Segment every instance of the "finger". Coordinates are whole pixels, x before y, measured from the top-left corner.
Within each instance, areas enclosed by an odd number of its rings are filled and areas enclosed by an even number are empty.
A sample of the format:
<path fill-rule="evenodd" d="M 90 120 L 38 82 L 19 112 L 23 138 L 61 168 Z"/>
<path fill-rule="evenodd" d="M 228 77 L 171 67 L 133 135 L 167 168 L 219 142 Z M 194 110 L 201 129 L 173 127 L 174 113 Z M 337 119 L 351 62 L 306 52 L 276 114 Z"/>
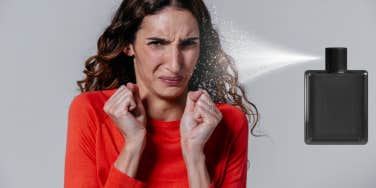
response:
<path fill-rule="evenodd" d="M 216 107 L 212 107 L 205 104 L 204 102 L 200 101 L 197 104 L 196 108 L 198 109 L 196 110 L 202 114 L 200 115 L 206 118 L 214 118 L 216 119 L 220 117 L 216 114 L 216 112 L 214 108 Z"/>
<path fill-rule="evenodd" d="M 221 119 L 222 117 L 222 115 L 220 111 L 217 107 L 215 103 L 212 100 L 210 96 L 206 90 L 203 90 L 203 94 L 200 97 L 197 103 L 198 104 L 199 104 L 208 111 L 215 117 L 218 119 Z"/>
<path fill-rule="evenodd" d="M 133 93 L 134 93 L 134 84 L 130 82 L 129 81 L 126 85 L 127 88 Z"/>
<path fill-rule="evenodd" d="M 212 110 L 214 110 L 215 104 L 211 101 L 209 100 L 211 99 L 205 96 L 203 94 L 198 101 L 197 102 L 197 103 L 201 103 L 203 105 L 209 107 L 207 108 L 212 108 Z"/>
<path fill-rule="evenodd" d="M 190 90 L 187 95 L 187 97 L 185 109 L 184 111 L 187 112 L 193 112 L 194 108 L 194 102 L 191 95 L 192 95 L 192 93 Z"/>
<path fill-rule="evenodd" d="M 209 126 L 197 126 L 193 128 L 192 133 L 193 131 L 192 135 L 200 135 L 204 138 L 205 138 L 204 142 L 205 144 L 214 131 L 215 127 Z"/>
<path fill-rule="evenodd" d="M 193 117 L 197 122 L 202 123 L 203 121 L 203 119 L 200 112 L 196 110 L 193 115 Z"/>
<path fill-rule="evenodd" d="M 201 115 L 207 124 L 215 126 L 220 122 L 221 118 L 220 118 L 215 114 L 213 114 L 206 109 L 201 107 L 199 107 L 198 111 Z"/>
<path fill-rule="evenodd" d="M 202 98 L 209 104 L 213 103 L 214 104 L 209 94 L 206 90 L 203 90 L 203 94 L 200 96 L 200 100 Z"/>
<path fill-rule="evenodd" d="M 123 109 L 121 110 L 133 111 L 136 107 L 136 103 L 135 103 L 133 95 L 131 91 L 127 88 L 125 88 L 124 92 L 123 90 L 123 95 L 120 97 L 116 103 L 116 105 Z"/>
<path fill-rule="evenodd" d="M 139 104 L 141 101 L 141 99 L 138 86 L 135 84 L 133 84 L 132 89 L 133 95 L 137 104 Z"/>
<path fill-rule="evenodd" d="M 199 90 L 197 91 L 189 91 L 187 95 L 187 97 L 185 109 L 184 111 L 193 112 L 194 112 L 194 107 L 196 102 L 202 93 L 203 92 Z"/>
<path fill-rule="evenodd" d="M 129 94 L 126 98 L 125 101 L 128 103 L 126 103 L 127 105 L 126 106 L 128 110 L 128 111 L 132 111 L 136 109 L 137 106 L 135 101 L 134 98 L 133 94 Z"/>
<path fill-rule="evenodd" d="M 202 94 L 199 98 L 198 101 L 202 100 L 203 101 L 209 106 L 212 105 L 210 106 L 215 106 L 215 104 L 212 100 L 210 96 L 206 90 L 202 90 Z"/>
<path fill-rule="evenodd" d="M 214 117 L 220 118 L 221 114 L 219 109 L 218 109 L 216 105 L 211 99 L 209 95 L 205 90 L 204 92 L 201 96 L 197 103 L 202 103 L 201 105 L 209 111 L 213 113 L 216 116 Z"/>
<path fill-rule="evenodd" d="M 122 85 L 115 91 L 114 95 L 113 93 L 109 99 L 108 98 L 104 105 L 103 110 L 107 111 L 113 107 L 117 102 L 119 98 L 123 95 L 122 93 L 123 91 L 126 87 L 123 85 Z"/>
<path fill-rule="evenodd" d="M 138 111 L 138 115 L 139 113 L 141 114 L 145 114 L 145 110 L 143 105 L 139 91 L 139 89 L 137 85 L 135 84 L 133 84 L 133 89 L 132 87 L 134 94 L 134 96 Z"/>
<path fill-rule="evenodd" d="M 142 107 L 139 109 L 143 108 L 143 106 L 141 98 L 139 91 L 139 88 L 137 84 L 130 83 L 126 85 L 128 85 L 128 87 L 132 92 L 134 99 L 134 100 L 136 103 L 137 107 Z"/>
<path fill-rule="evenodd" d="M 191 96 L 194 102 L 195 101 L 196 102 L 200 97 L 203 93 L 203 90 L 202 89 L 198 89 L 198 90 L 194 92 L 192 96 Z"/>
<path fill-rule="evenodd" d="M 130 82 L 129 83 L 128 81 L 127 86 L 131 91 L 133 95 L 135 103 L 137 104 L 137 106 L 142 104 L 141 98 L 140 96 L 139 89 L 137 84 L 134 84 Z M 144 107 L 142 106 L 141 106 L 139 107 Z"/>
<path fill-rule="evenodd" d="M 222 114 L 218 107 L 217 108 L 217 104 L 214 102 L 213 101 L 211 97 L 210 96 L 206 90 L 203 96 L 203 99 L 207 99 L 203 101 L 207 101 L 205 102 L 210 101 L 208 102 L 210 106 L 210 107 L 220 120 L 222 118 Z"/>
<path fill-rule="evenodd" d="M 126 86 L 125 85 L 121 85 L 115 92 L 115 93 L 111 95 L 111 97 L 107 100 L 113 101 L 117 101 L 119 97 L 123 96 L 122 95 L 122 93 L 126 88 Z"/>

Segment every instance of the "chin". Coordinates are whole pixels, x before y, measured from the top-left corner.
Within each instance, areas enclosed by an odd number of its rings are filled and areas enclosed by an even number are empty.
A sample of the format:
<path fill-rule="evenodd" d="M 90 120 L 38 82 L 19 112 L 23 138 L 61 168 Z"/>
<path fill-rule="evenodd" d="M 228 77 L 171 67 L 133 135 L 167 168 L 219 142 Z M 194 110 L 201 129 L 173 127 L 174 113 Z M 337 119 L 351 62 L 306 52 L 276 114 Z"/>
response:
<path fill-rule="evenodd" d="M 185 89 L 183 88 L 185 87 L 165 87 L 161 88 L 155 88 L 155 90 L 161 98 L 163 98 L 171 100 L 177 99 L 181 96 L 183 95 Z"/>

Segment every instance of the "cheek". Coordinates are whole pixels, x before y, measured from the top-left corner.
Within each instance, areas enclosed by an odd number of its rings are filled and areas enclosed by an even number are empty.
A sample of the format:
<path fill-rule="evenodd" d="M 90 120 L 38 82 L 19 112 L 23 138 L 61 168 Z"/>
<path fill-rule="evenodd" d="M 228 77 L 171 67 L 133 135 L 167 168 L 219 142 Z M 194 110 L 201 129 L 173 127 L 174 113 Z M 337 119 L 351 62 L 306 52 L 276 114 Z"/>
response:
<path fill-rule="evenodd" d="M 162 57 L 163 53 L 161 53 L 161 51 L 156 50 L 152 48 L 147 45 L 140 45 L 138 46 L 139 51 L 138 52 L 139 57 L 143 59 L 143 62 L 150 63 L 152 63 L 156 61 Z"/>
<path fill-rule="evenodd" d="M 198 61 L 199 57 L 199 50 L 198 48 L 196 49 L 192 49 L 188 51 L 184 52 L 184 62 L 185 62 L 187 67 L 189 67 L 189 69 L 193 69 L 194 67 Z"/>
<path fill-rule="evenodd" d="M 162 54 L 159 52 L 155 50 L 151 49 L 146 46 L 145 47 L 139 48 L 139 50 L 137 54 L 139 63 L 139 67 L 146 73 L 146 72 L 149 74 L 154 71 L 154 70 L 161 61 L 162 57 Z"/>
<path fill-rule="evenodd" d="M 136 44 L 135 53 L 135 67 L 137 67 L 138 74 L 144 78 L 146 73 L 146 76 L 150 70 L 150 64 L 149 60 L 154 58 L 151 57 L 152 54 L 149 53 L 147 49 L 146 50 L 143 46 L 137 45 Z"/>

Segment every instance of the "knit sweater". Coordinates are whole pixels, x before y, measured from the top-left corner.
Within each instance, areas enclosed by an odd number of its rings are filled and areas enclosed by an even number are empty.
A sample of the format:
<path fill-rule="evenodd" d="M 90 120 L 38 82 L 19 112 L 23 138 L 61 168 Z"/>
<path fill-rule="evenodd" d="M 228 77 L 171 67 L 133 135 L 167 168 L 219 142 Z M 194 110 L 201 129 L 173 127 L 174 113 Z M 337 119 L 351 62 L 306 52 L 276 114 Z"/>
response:
<path fill-rule="evenodd" d="M 103 110 L 103 105 L 117 89 L 85 92 L 75 96 L 71 102 L 69 109 L 65 161 L 64 188 L 145 188 L 184 188 L 189 186 L 186 166 L 181 151 L 179 126 L 181 120 L 165 121 L 149 118 L 147 120 L 147 135 L 145 148 L 141 156 L 136 177 L 131 177 L 117 169 L 113 164 L 126 143 L 122 135 L 114 122 Z M 248 128 L 248 123 L 245 114 L 238 108 L 232 105 L 224 103 L 216 103 L 217 108 L 221 111 L 223 117 L 204 146 L 205 160 L 211 183 L 210 187 L 233 188 L 245 188 L 247 175 Z"/>

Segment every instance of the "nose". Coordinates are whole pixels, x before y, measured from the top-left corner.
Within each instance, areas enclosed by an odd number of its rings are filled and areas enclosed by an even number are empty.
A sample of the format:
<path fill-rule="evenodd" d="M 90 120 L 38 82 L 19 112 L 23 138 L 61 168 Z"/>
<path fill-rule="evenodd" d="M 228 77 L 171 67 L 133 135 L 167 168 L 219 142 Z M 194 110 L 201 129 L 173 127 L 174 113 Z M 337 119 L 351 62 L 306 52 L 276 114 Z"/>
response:
<path fill-rule="evenodd" d="M 173 46 L 170 51 L 169 53 L 169 57 L 167 58 L 168 66 L 166 66 L 169 71 L 170 72 L 174 74 L 179 74 L 180 70 L 181 72 L 182 60 L 182 53 L 178 46 Z"/>

